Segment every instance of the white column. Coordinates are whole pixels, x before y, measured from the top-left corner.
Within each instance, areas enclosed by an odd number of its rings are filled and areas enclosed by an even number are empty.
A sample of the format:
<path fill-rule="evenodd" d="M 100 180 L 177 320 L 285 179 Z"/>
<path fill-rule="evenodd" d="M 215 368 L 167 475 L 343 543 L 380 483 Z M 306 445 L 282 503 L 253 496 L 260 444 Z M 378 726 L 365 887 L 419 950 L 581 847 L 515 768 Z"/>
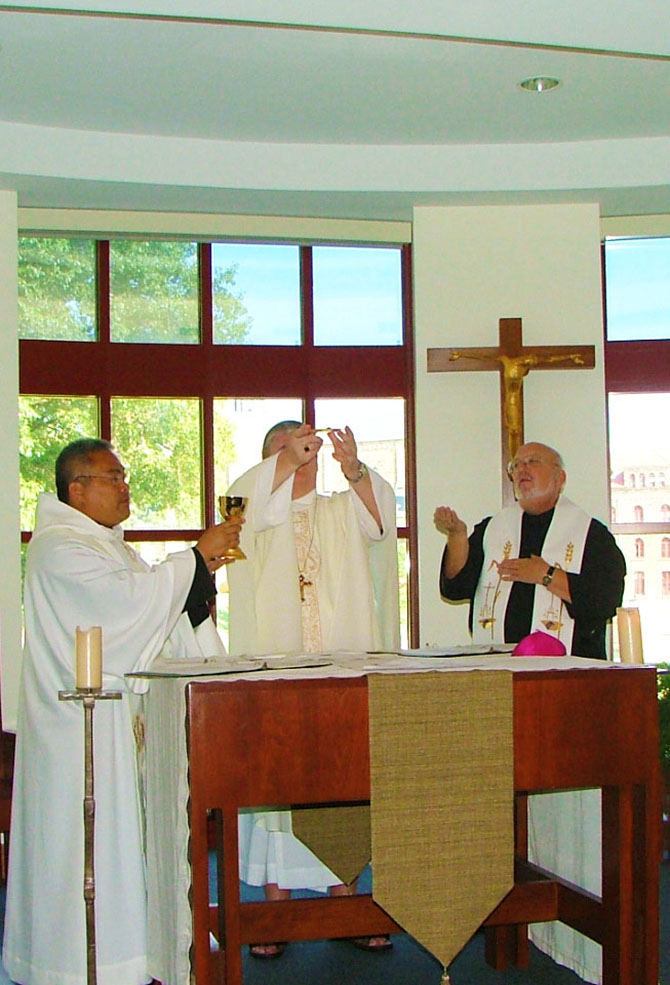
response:
<path fill-rule="evenodd" d="M 19 377 L 18 370 L 17 283 L 17 194 L 11 191 L 0 191 L 0 432 L 2 436 L 0 443 L 0 547 L 2 559 L 2 575 L 0 581 L 0 661 L 3 729 L 15 730 L 19 679 L 21 662 L 21 623 L 19 494 L 18 411 Z"/>
<path fill-rule="evenodd" d="M 438 567 L 444 540 L 431 523 L 435 505 L 452 505 L 471 528 L 473 524 L 501 508 L 499 377 L 497 372 L 426 373 L 426 351 L 428 347 L 497 346 L 500 317 L 521 317 L 525 345 L 592 344 L 596 350 L 595 370 L 531 372 L 524 382 L 525 437 L 555 446 L 564 456 L 567 472 L 566 494 L 590 513 L 608 522 L 608 483 L 606 445 L 599 213 L 596 204 L 577 205 L 414 208 L 413 236 L 416 339 L 417 474 L 420 557 L 421 644 L 468 642 L 467 606 L 443 604 L 438 593 Z"/>

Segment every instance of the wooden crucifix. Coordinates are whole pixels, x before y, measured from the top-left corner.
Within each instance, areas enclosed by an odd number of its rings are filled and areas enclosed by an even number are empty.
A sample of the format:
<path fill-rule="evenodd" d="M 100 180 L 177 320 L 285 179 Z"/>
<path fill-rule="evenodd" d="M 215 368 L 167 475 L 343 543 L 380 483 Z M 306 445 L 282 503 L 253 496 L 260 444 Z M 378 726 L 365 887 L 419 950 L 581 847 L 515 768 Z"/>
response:
<path fill-rule="evenodd" d="M 560 346 L 524 346 L 522 340 L 522 322 L 520 318 L 501 318 L 499 322 L 499 347 L 443 348 L 431 348 L 427 350 L 427 372 L 491 371 L 498 370 L 500 377 L 501 440 L 503 504 L 507 505 L 513 502 L 513 488 L 506 475 L 506 468 L 519 446 L 524 443 L 523 381 L 531 370 L 560 369 L 570 368 L 589 369 L 595 367 L 595 349 L 592 345 Z"/>

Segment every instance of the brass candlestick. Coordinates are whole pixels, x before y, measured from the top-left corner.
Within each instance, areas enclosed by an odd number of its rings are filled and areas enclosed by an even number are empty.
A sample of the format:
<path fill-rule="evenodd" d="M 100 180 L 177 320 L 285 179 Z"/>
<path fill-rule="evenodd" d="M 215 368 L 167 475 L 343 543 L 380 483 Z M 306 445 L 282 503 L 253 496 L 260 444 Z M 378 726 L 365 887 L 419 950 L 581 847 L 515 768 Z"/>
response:
<path fill-rule="evenodd" d="M 219 507 L 221 515 L 224 519 L 236 516 L 243 516 L 245 512 L 248 502 L 248 497 L 242 496 L 221 495 L 219 498 Z M 243 560 L 248 558 L 239 546 L 227 549 L 223 556 L 233 560 Z"/>
<path fill-rule="evenodd" d="M 120 700 L 122 696 L 121 691 L 104 691 L 98 688 L 78 688 L 73 691 L 58 691 L 58 698 L 63 701 L 81 701 L 84 709 L 84 798 L 83 802 L 84 822 L 84 873 L 83 894 L 86 911 L 86 939 L 87 981 L 88 985 L 97 985 L 96 937 L 95 924 L 95 880 L 94 857 L 94 831 L 95 811 L 94 788 L 93 731 L 93 712 L 96 700 Z"/>

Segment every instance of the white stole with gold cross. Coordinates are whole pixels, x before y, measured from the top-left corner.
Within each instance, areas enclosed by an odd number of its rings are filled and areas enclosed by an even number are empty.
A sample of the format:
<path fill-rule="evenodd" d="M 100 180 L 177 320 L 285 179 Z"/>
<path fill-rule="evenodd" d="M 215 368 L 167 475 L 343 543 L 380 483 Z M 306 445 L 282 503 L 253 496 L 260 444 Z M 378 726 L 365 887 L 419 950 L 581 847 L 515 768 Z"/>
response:
<path fill-rule="evenodd" d="M 505 615 L 513 583 L 501 580 L 498 571 L 498 563 L 505 559 L 519 557 L 523 511 L 518 503 L 495 514 L 486 527 L 483 540 L 484 560 L 473 604 L 473 641 L 483 643 L 504 643 Z M 562 495 L 554 508 L 554 513 L 542 547 L 542 557 L 547 563 L 568 572 L 579 573 L 591 519 L 581 508 Z M 567 652 L 571 652 L 574 624 L 563 601 L 542 585 L 535 585 L 531 632 L 540 630 L 563 641 Z"/>

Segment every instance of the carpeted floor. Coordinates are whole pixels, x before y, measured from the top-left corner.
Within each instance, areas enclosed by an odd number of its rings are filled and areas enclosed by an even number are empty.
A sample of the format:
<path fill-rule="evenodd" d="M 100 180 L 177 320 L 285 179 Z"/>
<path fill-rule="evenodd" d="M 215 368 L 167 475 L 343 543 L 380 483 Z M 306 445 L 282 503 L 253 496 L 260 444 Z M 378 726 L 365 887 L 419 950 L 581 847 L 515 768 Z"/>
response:
<path fill-rule="evenodd" d="M 376 955 L 363 952 L 346 942 L 322 941 L 292 944 L 279 960 L 261 961 L 250 957 L 245 947 L 244 952 L 244 985 L 439 985 L 442 969 L 434 958 L 406 934 L 394 938 L 395 943 L 392 951 Z M 578 985 L 582 980 L 532 947 L 530 968 L 526 972 L 513 969 L 503 972 L 494 972 L 484 961 L 484 935 L 476 934 L 450 967 L 452 985 Z M 660 985 L 670 985 L 670 860 L 661 865 L 661 952 Z M 11 985 L 10 980 L 0 965 L 0 985 Z M 244 898 L 261 898 L 256 891 L 245 888 Z M 0 891 L 1 916 L 4 917 L 4 886 Z M 363 881 L 360 889 L 366 891 Z"/>

